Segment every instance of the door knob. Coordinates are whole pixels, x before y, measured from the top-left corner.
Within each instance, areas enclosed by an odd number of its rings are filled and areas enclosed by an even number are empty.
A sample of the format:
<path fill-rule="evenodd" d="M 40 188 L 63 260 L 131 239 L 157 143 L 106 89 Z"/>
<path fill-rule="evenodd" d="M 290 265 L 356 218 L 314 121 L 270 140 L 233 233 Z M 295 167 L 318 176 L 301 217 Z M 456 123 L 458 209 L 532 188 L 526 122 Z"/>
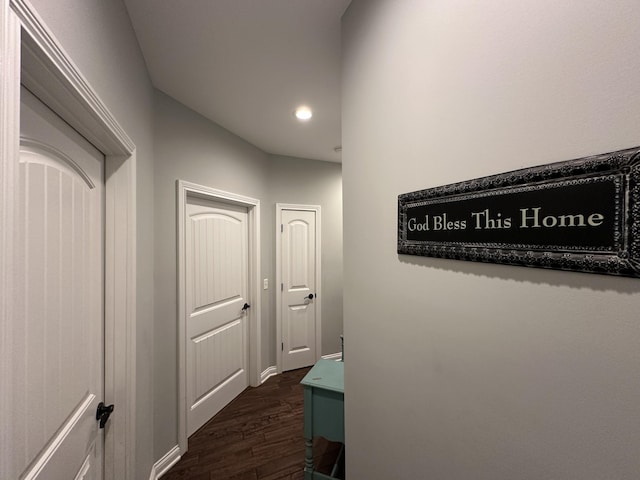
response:
<path fill-rule="evenodd" d="M 250 308 L 250 305 L 247 303 L 246 302 L 242 308 L 242 311 L 245 311 Z"/>
<path fill-rule="evenodd" d="M 303 298 L 306 299 L 312 300 L 314 298 L 314 294 L 310 294 L 307 296 Z"/>
<path fill-rule="evenodd" d="M 114 410 L 114 405 L 105 405 L 104 402 L 100 402 L 97 408 L 96 415 L 96 420 L 99 420 L 99 426 L 101 429 L 105 428 L 106 423 L 108 420 L 111 414 Z"/>

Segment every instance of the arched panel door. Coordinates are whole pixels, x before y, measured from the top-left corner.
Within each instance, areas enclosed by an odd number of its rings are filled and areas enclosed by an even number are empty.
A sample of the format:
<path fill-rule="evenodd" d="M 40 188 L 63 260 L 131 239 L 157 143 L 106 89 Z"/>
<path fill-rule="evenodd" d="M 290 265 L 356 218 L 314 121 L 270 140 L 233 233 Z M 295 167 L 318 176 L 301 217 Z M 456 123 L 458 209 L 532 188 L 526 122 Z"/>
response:
<path fill-rule="evenodd" d="M 16 255 L 15 271 L 17 316 L 12 323 L 12 392 L 13 416 L 12 469 L 18 479 L 101 479 L 103 474 L 103 433 L 96 418 L 97 405 L 103 400 L 104 385 L 103 214 L 103 155 L 23 87 L 21 91 L 21 145 L 18 169 L 18 206 L 15 235 Z"/>
<path fill-rule="evenodd" d="M 282 331 L 282 369 L 286 371 L 313 365 L 317 361 L 316 342 L 316 246 L 316 211 L 282 209 L 281 245 L 282 299 L 281 305 Z"/>
<path fill-rule="evenodd" d="M 248 290 L 248 208 L 208 201 L 189 196 L 186 207 L 185 243 L 186 269 L 186 353 L 187 373 L 186 377 L 187 397 L 187 431 L 189 436 L 203 425 L 248 386 Z"/>

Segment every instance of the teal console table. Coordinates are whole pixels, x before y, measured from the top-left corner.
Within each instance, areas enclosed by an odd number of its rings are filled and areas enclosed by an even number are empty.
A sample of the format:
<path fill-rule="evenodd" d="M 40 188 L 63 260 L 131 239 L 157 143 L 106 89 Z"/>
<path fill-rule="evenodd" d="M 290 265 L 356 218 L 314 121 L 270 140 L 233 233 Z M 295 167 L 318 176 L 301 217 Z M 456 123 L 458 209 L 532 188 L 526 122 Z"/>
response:
<path fill-rule="evenodd" d="M 304 476 L 305 480 L 322 479 L 331 479 L 336 478 L 314 470 L 313 457 L 313 438 L 318 435 L 331 441 L 344 443 L 344 363 L 332 360 L 320 359 L 301 381 L 304 388 L 304 433 L 306 450 L 305 459 Z"/>

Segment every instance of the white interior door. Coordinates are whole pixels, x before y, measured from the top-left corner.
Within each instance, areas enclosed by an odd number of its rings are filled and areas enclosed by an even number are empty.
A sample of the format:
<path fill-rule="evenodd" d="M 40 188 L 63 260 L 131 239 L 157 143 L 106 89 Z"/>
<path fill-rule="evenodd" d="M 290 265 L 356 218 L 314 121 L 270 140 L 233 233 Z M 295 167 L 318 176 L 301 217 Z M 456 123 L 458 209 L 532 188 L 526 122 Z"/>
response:
<path fill-rule="evenodd" d="M 103 291 L 103 155 L 32 95 L 23 88 L 21 92 L 21 147 L 18 169 L 18 208 L 15 233 L 16 256 L 15 285 L 17 310 L 11 326 L 12 364 L 12 478 L 64 480 L 101 479 L 103 474 L 103 433 L 96 420 L 97 405 L 103 398 L 104 378 Z"/>
<path fill-rule="evenodd" d="M 317 303 L 316 286 L 316 211 L 282 209 L 281 214 L 281 256 L 282 298 L 281 302 L 282 364 L 283 371 L 291 370 L 313 365 L 317 358 L 316 343 L 316 307 Z"/>
<path fill-rule="evenodd" d="M 248 345 L 247 338 L 248 324 L 248 215 L 247 208 L 213 202 L 189 196 L 186 205 L 185 229 L 187 334 L 186 338 L 187 370 L 187 431 L 189 436 L 203 425 L 248 386 Z"/>

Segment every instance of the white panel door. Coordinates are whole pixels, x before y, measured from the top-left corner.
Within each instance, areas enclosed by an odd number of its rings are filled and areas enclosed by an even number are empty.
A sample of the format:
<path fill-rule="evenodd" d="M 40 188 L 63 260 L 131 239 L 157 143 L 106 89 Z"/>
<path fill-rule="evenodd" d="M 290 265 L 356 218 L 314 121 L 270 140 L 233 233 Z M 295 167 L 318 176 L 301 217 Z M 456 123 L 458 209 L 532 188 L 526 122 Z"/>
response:
<path fill-rule="evenodd" d="M 282 278 L 282 366 L 284 371 L 305 367 L 314 364 L 316 360 L 316 289 L 315 281 L 316 277 L 316 211 L 282 210 L 281 272 Z"/>
<path fill-rule="evenodd" d="M 186 268 L 187 346 L 187 433 L 191 435 L 224 407 L 248 386 L 248 344 L 247 339 L 248 299 L 248 214 L 245 208 L 189 197 L 186 206 L 185 244 Z"/>
<path fill-rule="evenodd" d="M 32 95 L 23 88 L 21 107 L 21 147 L 18 170 L 18 208 L 15 233 L 16 259 L 16 315 L 11 325 L 12 345 L 12 438 L 11 478 L 59 480 L 101 479 L 103 474 L 103 433 L 96 420 L 97 405 L 103 399 L 104 377 L 103 300 L 103 155 Z"/>

